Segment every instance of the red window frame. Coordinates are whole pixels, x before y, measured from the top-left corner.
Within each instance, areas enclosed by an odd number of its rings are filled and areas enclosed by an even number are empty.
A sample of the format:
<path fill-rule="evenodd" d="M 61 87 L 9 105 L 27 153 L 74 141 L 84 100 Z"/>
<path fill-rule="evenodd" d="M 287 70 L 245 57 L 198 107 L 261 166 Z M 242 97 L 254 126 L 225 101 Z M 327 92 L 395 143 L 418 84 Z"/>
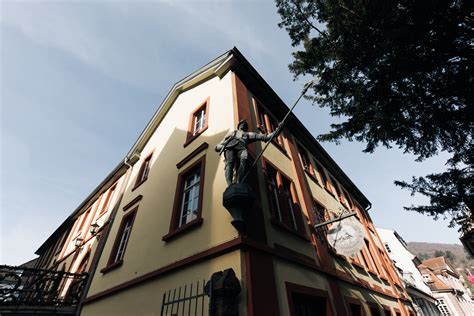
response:
<path fill-rule="evenodd" d="M 114 194 L 117 187 L 117 183 L 115 183 L 108 189 L 105 201 L 104 202 L 101 211 L 100 210 L 99 216 L 100 216 L 107 212 L 109 204 Z"/>
<path fill-rule="evenodd" d="M 260 102 L 254 99 L 254 106 L 256 117 L 257 127 L 261 132 L 266 133 L 270 133 L 276 130 L 278 126 L 278 120 L 269 114 L 269 113 L 263 106 Z M 277 137 L 273 139 L 272 143 L 274 143 L 281 150 L 286 154 L 286 149 L 285 149 L 283 133 L 280 133 Z"/>
<path fill-rule="evenodd" d="M 286 291 L 290 316 L 295 316 L 295 308 L 293 300 L 293 294 L 299 294 L 307 296 L 311 296 L 319 299 L 323 298 L 326 302 L 326 316 L 330 316 L 334 315 L 330 299 L 327 291 L 319 289 L 309 287 L 288 282 L 285 282 Z"/>
<path fill-rule="evenodd" d="M 353 314 L 351 309 L 351 305 L 359 306 L 360 308 L 360 316 L 365 316 L 365 311 L 363 303 L 362 304 L 361 300 L 351 297 L 345 297 L 347 308 L 350 314 L 348 315 L 351 316 L 358 316 Z"/>
<path fill-rule="evenodd" d="M 189 120 L 188 129 L 185 144 L 184 142 L 184 147 L 188 146 L 191 142 L 208 129 L 209 117 L 209 112 L 210 96 L 208 98 L 196 107 L 191 114 Z M 205 121 L 203 126 L 199 130 L 195 130 L 196 126 L 196 119 L 198 114 L 204 112 L 204 119 Z"/>
<path fill-rule="evenodd" d="M 303 215 L 294 184 L 288 176 L 287 176 L 275 166 L 265 159 L 263 160 L 266 183 L 267 193 L 267 197 L 270 209 L 272 223 L 286 230 L 297 234 L 306 239 L 307 239 L 306 230 L 303 219 Z"/>
<path fill-rule="evenodd" d="M 324 169 L 319 162 L 315 162 L 316 170 L 319 175 L 321 182 L 321 186 L 328 192 L 332 195 L 334 195 L 334 194 L 331 189 L 331 184 L 330 184 L 328 176 L 326 174 Z"/>
<path fill-rule="evenodd" d="M 309 173 L 310 176 L 314 178 L 315 178 L 315 171 L 313 166 L 312 161 L 306 149 L 305 149 L 300 145 L 298 143 L 297 148 L 301 163 L 305 172 Z"/>
<path fill-rule="evenodd" d="M 123 216 L 110 254 L 108 261 L 107 266 L 100 271 L 103 273 L 105 273 L 109 271 L 122 265 L 124 260 L 126 249 L 128 245 L 136 216 L 138 209 L 138 205 Z M 128 229 L 126 239 L 123 245 L 123 249 L 120 250 L 122 254 L 119 259 L 117 256 L 124 237 L 125 229 Z"/>
<path fill-rule="evenodd" d="M 162 237 L 162 241 L 169 241 L 177 235 L 194 227 L 201 225 L 203 221 L 202 216 L 203 195 L 205 175 L 205 166 L 206 156 L 204 155 L 193 163 L 183 171 L 178 174 L 178 177 L 174 202 L 171 218 L 169 233 Z M 198 207 L 195 218 L 184 224 L 180 223 L 184 189 L 186 178 L 188 176 L 197 170 L 199 168 L 199 180 Z M 182 161 L 186 160 L 188 161 L 192 158 L 187 157 Z M 192 153 L 193 156 L 198 153 Z"/>
<path fill-rule="evenodd" d="M 134 187 L 132 191 L 136 189 L 137 188 L 148 179 L 149 173 L 151 169 L 151 159 L 153 155 L 153 151 L 149 153 L 143 161 L 138 172 L 136 180 Z"/>

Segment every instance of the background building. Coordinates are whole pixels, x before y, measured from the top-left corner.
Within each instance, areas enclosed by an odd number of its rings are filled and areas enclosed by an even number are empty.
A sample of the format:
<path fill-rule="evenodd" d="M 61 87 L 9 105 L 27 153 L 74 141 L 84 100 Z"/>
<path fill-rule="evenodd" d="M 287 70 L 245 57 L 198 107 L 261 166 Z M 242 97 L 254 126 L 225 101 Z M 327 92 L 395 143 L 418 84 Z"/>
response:
<path fill-rule="evenodd" d="M 417 266 L 421 264 L 420 260 L 408 250 L 406 242 L 403 239 L 396 231 L 389 229 L 376 228 L 389 256 L 398 270 L 399 274 L 405 285 L 407 292 L 410 296 L 413 302 L 417 315 L 440 315 L 440 312 L 437 307 L 437 302 L 430 289 L 425 283 L 422 275 L 418 269 Z"/>
<path fill-rule="evenodd" d="M 442 312 L 443 315 L 474 315 L 474 304 L 470 297 L 467 289 L 462 283 L 459 276 L 451 266 L 446 261 L 443 256 L 423 261 L 419 268 L 424 280 L 430 287 L 433 293 L 433 295 L 438 301 L 438 307 Z"/>

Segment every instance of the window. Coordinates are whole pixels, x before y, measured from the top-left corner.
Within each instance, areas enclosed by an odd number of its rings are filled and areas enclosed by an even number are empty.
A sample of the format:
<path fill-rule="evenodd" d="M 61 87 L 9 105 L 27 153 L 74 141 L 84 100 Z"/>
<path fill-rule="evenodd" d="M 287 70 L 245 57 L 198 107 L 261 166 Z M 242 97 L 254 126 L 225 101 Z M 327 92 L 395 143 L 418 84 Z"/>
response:
<path fill-rule="evenodd" d="M 388 243 L 384 243 L 384 245 L 388 253 L 391 253 L 392 252 L 390 248 Z"/>
<path fill-rule="evenodd" d="M 201 107 L 193 116 L 194 121 L 193 124 L 193 128 L 192 132 L 193 136 L 194 136 L 204 129 L 206 122 L 206 109 L 205 107 Z"/>
<path fill-rule="evenodd" d="M 138 174 L 134 189 L 135 189 L 147 180 L 150 171 L 151 165 L 151 163 L 152 153 L 145 158 L 142 164 L 138 173 Z"/>
<path fill-rule="evenodd" d="M 116 184 L 114 184 L 108 191 L 106 197 L 105 201 L 104 201 L 102 209 L 100 213 L 100 215 L 105 214 L 103 213 L 107 212 L 109 204 L 116 188 Z"/>
<path fill-rule="evenodd" d="M 187 136 L 184 146 L 186 146 L 201 134 L 208 128 L 209 102 L 209 97 L 193 111 L 190 118 Z"/>
<path fill-rule="evenodd" d="M 266 133 L 270 133 L 276 130 L 278 126 L 278 121 L 266 111 L 260 103 L 256 103 L 257 122 L 258 126 L 257 126 L 262 132 Z M 281 133 L 273 140 L 283 149 L 284 149 L 284 143 L 282 133 Z"/>
<path fill-rule="evenodd" d="M 323 315 L 326 315 L 326 298 L 318 297 L 314 297 L 314 296 L 297 293 L 292 293 L 293 305 L 293 311 L 292 315 L 297 316 Z"/>
<path fill-rule="evenodd" d="M 284 227 L 294 231 L 305 232 L 303 222 L 301 216 L 301 211 L 292 182 L 273 167 L 267 162 L 265 164 L 266 174 L 267 190 L 271 213 L 274 221 L 284 225 Z"/>
<path fill-rule="evenodd" d="M 138 206 L 131 211 L 124 215 L 117 234 L 107 266 L 100 271 L 103 273 L 121 265 L 124 257 L 126 248 L 129 241 L 133 224 L 135 219 Z"/>
<path fill-rule="evenodd" d="M 370 260 L 368 257 L 367 260 L 371 261 L 369 268 L 369 270 L 371 270 L 377 272 L 379 273 L 377 274 L 381 274 L 378 267 L 374 256 L 371 249 L 369 241 L 366 239 L 364 239 L 367 250 L 370 256 Z"/>
<path fill-rule="evenodd" d="M 201 212 L 202 214 L 202 206 L 204 178 L 205 156 L 203 157 L 190 166 L 179 174 L 176 189 L 175 199 L 169 233 L 161 238 L 165 241 L 170 239 L 180 232 L 191 226 L 202 223 Z"/>
<path fill-rule="evenodd" d="M 330 303 L 328 299 L 328 293 L 324 290 L 312 288 L 296 284 L 285 282 L 288 302 L 289 310 L 291 316 L 301 316 L 324 315 L 333 315 L 333 311 Z"/>
<path fill-rule="evenodd" d="M 324 222 L 328 220 L 329 220 L 329 215 L 324 206 L 323 206 L 317 202 L 318 201 L 313 200 L 313 215 L 312 213 L 313 221 L 316 225 L 317 224 Z M 327 232 L 329 228 L 328 225 L 325 225 L 321 227 L 319 231 L 317 229 L 316 233 L 318 234 L 318 238 L 321 240 L 325 241 L 326 240 Z"/>
<path fill-rule="evenodd" d="M 326 190 L 332 194 L 329 181 L 322 167 L 319 163 L 316 163 L 316 167 L 317 171 L 319 174 L 321 182 L 321 184 Z"/>
<path fill-rule="evenodd" d="M 84 212 L 81 218 L 80 223 L 77 229 L 78 229 L 78 234 L 82 234 L 86 220 L 89 216 L 92 208 L 91 207 L 85 212 Z"/>
<path fill-rule="evenodd" d="M 351 303 L 349 304 L 350 316 L 361 316 L 362 314 L 362 312 L 361 305 L 353 303 Z"/>
<path fill-rule="evenodd" d="M 330 178 L 332 183 L 332 185 L 338 198 L 342 197 L 341 196 L 341 193 L 338 187 L 338 184 L 336 180 L 331 176 Z"/>
<path fill-rule="evenodd" d="M 300 146 L 298 146 L 298 150 L 301 161 L 302 164 L 305 171 L 310 172 L 308 173 L 314 177 L 314 170 L 309 156 L 306 150 L 304 149 Z"/>
<path fill-rule="evenodd" d="M 448 307 L 445 303 L 443 299 L 438 299 L 438 309 L 441 311 L 442 315 L 451 315 L 450 311 L 449 311 Z"/>
<path fill-rule="evenodd" d="M 378 307 L 374 305 L 371 305 L 369 309 L 370 309 L 370 315 L 373 316 L 381 316 L 381 315 L 380 311 Z"/>
<path fill-rule="evenodd" d="M 199 209 L 199 203 L 200 181 L 200 168 L 195 168 L 197 169 L 191 171 L 185 178 L 182 196 L 182 201 L 180 210 L 180 214 L 179 227 L 186 224 L 197 218 L 197 214 Z"/>
<path fill-rule="evenodd" d="M 352 208 L 353 210 L 353 204 L 351 200 L 351 198 L 347 191 L 344 189 L 343 188 L 343 192 L 345 196 L 345 198 L 351 210 Z"/>

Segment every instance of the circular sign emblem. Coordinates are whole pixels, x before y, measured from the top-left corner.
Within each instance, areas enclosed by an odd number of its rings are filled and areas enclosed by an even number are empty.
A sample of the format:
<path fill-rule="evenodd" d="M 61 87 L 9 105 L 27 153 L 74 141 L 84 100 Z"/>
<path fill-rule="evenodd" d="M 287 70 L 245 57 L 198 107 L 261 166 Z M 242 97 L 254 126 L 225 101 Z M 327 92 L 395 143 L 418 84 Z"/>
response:
<path fill-rule="evenodd" d="M 353 218 L 347 218 L 335 224 L 328 230 L 327 237 L 329 243 L 336 251 L 339 254 L 350 257 L 355 257 L 359 251 L 363 248 L 363 236 L 364 236 L 361 224 L 357 220 Z"/>

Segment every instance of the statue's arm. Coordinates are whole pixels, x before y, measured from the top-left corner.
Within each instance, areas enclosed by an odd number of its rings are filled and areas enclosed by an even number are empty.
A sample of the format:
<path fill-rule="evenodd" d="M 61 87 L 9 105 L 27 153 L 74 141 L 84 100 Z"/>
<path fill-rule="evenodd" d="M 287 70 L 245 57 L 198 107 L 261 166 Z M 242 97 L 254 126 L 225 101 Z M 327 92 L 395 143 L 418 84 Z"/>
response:
<path fill-rule="evenodd" d="M 256 141 L 262 141 L 267 142 L 274 136 L 275 132 L 270 133 L 268 134 L 264 134 L 252 132 L 249 132 L 248 135 L 249 143 L 252 143 Z"/>

